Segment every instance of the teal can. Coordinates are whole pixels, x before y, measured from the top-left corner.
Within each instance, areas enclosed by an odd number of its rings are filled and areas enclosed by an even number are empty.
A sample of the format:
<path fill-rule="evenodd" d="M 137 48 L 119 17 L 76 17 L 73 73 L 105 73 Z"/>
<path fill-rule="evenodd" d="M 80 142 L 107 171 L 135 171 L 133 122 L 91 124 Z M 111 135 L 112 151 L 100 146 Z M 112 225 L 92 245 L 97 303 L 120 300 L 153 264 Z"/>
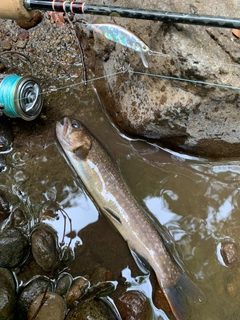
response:
<path fill-rule="evenodd" d="M 0 74 L 0 109 L 2 113 L 9 117 L 17 118 L 21 118 L 28 121 L 34 120 L 40 113 L 43 105 L 43 100 L 41 87 L 38 80 L 32 76 L 20 76 L 13 74 Z"/>

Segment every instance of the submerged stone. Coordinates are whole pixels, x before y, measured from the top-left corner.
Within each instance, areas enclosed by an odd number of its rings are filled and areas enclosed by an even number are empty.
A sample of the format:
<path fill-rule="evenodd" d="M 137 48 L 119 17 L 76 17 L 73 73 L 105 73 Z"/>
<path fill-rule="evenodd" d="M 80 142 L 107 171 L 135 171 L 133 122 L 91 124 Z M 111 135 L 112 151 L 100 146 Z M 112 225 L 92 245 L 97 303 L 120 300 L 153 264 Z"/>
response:
<path fill-rule="evenodd" d="M 75 301 L 81 299 L 81 298 L 86 292 L 90 285 L 90 282 L 85 278 L 80 276 L 76 278 L 75 278 L 71 286 L 66 294 L 66 296 L 65 298 L 68 305 L 73 305 Z"/>
<path fill-rule="evenodd" d="M 25 320 L 27 315 L 28 310 L 33 302 L 40 294 L 45 292 L 46 290 L 49 291 L 53 291 L 54 287 L 52 281 L 48 278 L 44 276 L 37 276 L 33 278 L 27 283 L 25 285 L 20 293 L 20 296 L 18 302 L 18 306 L 19 310 L 20 318 Z"/>
<path fill-rule="evenodd" d="M 37 320 L 44 320 L 48 319 L 55 320 L 64 320 L 66 315 L 67 307 L 65 300 L 58 294 L 54 292 L 47 292 L 46 294 L 44 293 L 40 294 L 33 302 L 30 307 L 28 311 L 28 319 L 31 320 L 38 310 L 39 310 L 36 317 L 34 318 Z M 43 298 L 44 300 L 43 306 L 42 304 L 41 306 Z"/>
<path fill-rule="evenodd" d="M 80 303 L 73 309 L 69 312 L 66 318 L 66 320 L 112 320 L 116 319 L 116 318 L 111 311 L 106 305 L 106 304 L 99 300 L 90 300 L 92 301 L 88 301 Z"/>
<path fill-rule="evenodd" d="M 12 274 L 8 269 L 0 268 L 0 319 L 3 320 L 11 320 L 15 319 L 14 315 L 15 307 L 15 296 L 16 286 L 14 278 Z"/>
<path fill-rule="evenodd" d="M 0 235 L 0 248 L 1 246 L 0 255 L 0 266 L 2 267 L 11 268 L 19 266 L 25 261 L 29 254 L 29 243 L 27 238 L 23 235 L 21 231 L 16 228 L 11 228 L 4 230 Z"/>
<path fill-rule="evenodd" d="M 43 270 L 48 272 L 57 267 L 59 263 L 59 254 L 58 241 L 56 233 L 54 229 L 47 225 L 43 224 L 37 227 L 32 233 L 31 239 L 32 249 L 32 253 L 34 258 L 37 263 Z"/>
<path fill-rule="evenodd" d="M 66 295 L 67 292 L 71 286 L 73 281 L 71 274 L 64 272 L 58 278 L 56 282 L 56 293 L 60 294 L 61 295 Z"/>
<path fill-rule="evenodd" d="M 152 317 L 152 311 L 149 302 L 144 294 L 138 291 L 127 291 L 121 295 L 116 303 L 116 304 L 120 313 L 122 318 L 126 320 L 130 320 L 135 319 L 142 320 L 151 319 Z"/>
<path fill-rule="evenodd" d="M 234 242 L 226 242 L 221 244 L 221 254 L 224 261 L 227 266 L 232 266 L 236 264 L 238 260 L 237 246 L 236 245 Z"/>

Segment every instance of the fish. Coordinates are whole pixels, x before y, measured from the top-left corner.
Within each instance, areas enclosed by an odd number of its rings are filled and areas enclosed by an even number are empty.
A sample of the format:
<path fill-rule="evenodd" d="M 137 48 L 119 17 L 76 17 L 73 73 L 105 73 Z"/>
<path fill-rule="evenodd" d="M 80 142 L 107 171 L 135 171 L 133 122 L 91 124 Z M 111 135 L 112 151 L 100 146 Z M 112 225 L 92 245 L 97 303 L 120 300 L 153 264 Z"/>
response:
<path fill-rule="evenodd" d="M 149 47 L 138 37 L 133 33 L 119 25 L 108 23 L 104 24 L 87 24 L 87 29 L 95 32 L 116 43 L 118 43 L 135 51 L 138 52 L 141 58 L 143 64 L 147 69 L 148 67 L 148 63 L 145 56 L 145 53 L 150 53 L 151 51 Z"/>
<path fill-rule="evenodd" d="M 126 241 L 131 251 L 149 263 L 156 275 L 158 282 L 161 287 L 175 317 L 179 320 L 186 320 L 189 316 L 189 303 L 202 303 L 205 299 L 203 292 L 185 275 L 183 271 L 167 250 L 161 236 L 152 221 L 130 192 L 125 183 L 116 164 L 107 150 L 82 122 L 65 116 L 62 120 L 57 122 L 56 127 L 56 135 L 59 143 L 71 165 L 75 170 L 87 192 L 97 205 L 100 210 L 112 223 Z"/>

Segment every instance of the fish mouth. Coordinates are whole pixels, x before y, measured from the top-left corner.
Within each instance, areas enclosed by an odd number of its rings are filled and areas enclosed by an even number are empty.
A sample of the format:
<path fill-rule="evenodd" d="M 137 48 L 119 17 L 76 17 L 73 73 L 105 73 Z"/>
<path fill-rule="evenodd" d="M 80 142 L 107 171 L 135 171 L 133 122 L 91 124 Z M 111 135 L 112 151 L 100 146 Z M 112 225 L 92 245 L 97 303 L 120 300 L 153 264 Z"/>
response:
<path fill-rule="evenodd" d="M 68 132 L 69 125 L 70 123 L 70 119 L 68 117 L 64 117 L 59 121 L 57 123 L 57 132 L 60 131 L 62 132 L 62 135 L 66 135 Z"/>
<path fill-rule="evenodd" d="M 58 139 L 58 140 L 62 146 L 68 149 L 69 148 L 69 144 L 68 137 L 71 132 L 71 122 L 69 118 L 68 117 L 64 117 L 59 121 L 57 121 L 56 126 L 56 135 Z"/>

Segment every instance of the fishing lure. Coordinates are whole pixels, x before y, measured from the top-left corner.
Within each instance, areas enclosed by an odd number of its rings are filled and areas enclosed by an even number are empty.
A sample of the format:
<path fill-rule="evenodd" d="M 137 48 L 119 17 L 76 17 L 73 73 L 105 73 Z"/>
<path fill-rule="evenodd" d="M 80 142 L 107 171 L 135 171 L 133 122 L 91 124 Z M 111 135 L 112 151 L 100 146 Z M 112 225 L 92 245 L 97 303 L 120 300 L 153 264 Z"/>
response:
<path fill-rule="evenodd" d="M 151 50 L 142 40 L 133 33 L 126 29 L 121 26 L 114 24 L 87 24 L 87 28 L 90 30 L 95 32 L 114 42 L 118 43 L 135 51 L 138 52 L 145 67 L 148 68 L 148 63 L 145 56 L 146 53 L 151 54 L 156 54 L 164 56 L 166 55 Z"/>

